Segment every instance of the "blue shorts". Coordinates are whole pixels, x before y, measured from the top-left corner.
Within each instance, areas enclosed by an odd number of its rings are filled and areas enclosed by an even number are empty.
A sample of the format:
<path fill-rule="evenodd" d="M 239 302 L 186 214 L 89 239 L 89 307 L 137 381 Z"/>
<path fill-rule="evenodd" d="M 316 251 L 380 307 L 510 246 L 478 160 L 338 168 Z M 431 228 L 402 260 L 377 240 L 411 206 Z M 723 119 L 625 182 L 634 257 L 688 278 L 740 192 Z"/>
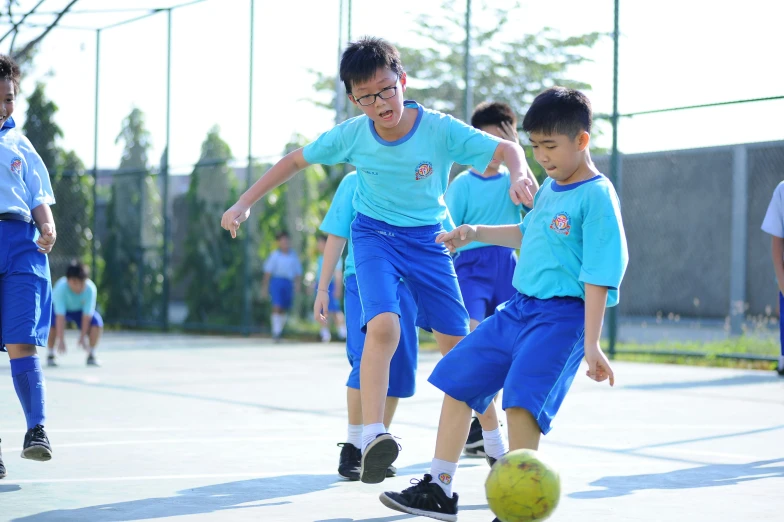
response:
<path fill-rule="evenodd" d="M 75 323 L 80 329 L 83 315 L 83 311 L 69 311 L 65 313 L 66 323 Z M 104 324 L 101 316 L 96 309 L 93 313 L 90 325 L 103 328 Z M 55 327 L 55 319 L 56 315 L 53 308 L 51 319 L 51 326 Z"/>
<path fill-rule="evenodd" d="M 38 236 L 38 232 L 35 226 L 21 221 L 0 221 L 0 351 L 5 351 L 4 343 L 46 346 L 49 336 L 51 313 L 51 296 L 52 292 L 48 259 L 46 255 L 39 252 L 35 242 Z"/>
<path fill-rule="evenodd" d="M 435 242 L 436 236 L 444 230 L 441 224 L 417 227 L 396 227 L 358 213 L 351 227 L 351 239 L 353 243 L 358 285 L 362 307 L 361 323 L 364 330 L 369 321 L 381 313 L 390 312 L 402 316 L 398 288 L 402 278 L 414 298 L 418 313 L 416 325 L 424 329 L 449 335 L 463 336 L 469 333 L 469 317 L 464 305 L 451 257 L 445 246 Z"/>
<path fill-rule="evenodd" d="M 271 277 L 269 285 L 269 289 L 272 305 L 288 311 L 292 306 L 294 290 L 294 285 L 292 280 L 286 278 L 276 277 Z"/>
<path fill-rule="evenodd" d="M 465 402 L 474 410 L 484 412 L 496 394 L 503 388 L 503 408 L 517 407 L 527 409 L 537 421 L 542 432 L 546 434 L 551 428 L 551 423 L 572 383 L 584 355 L 584 301 L 578 298 L 556 298 L 541 300 L 517 293 L 439 361 L 428 381 L 455 399 Z"/>
<path fill-rule="evenodd" d="M 413 297 L 404 284 L 400 283 L 398 287 L 398 293 L 402 312 L 400 319 L 401 337 L 396 351 L 392 358 L 390 365 L 388 395 L 392 397 L 406 398 L 414 395 L 418 360 L 418 332 L 415 322 L 417 311 Z M 346 385 L 351 388 L 360 389 L 360 366 L 365 340 L 365 335 L 362 330 L 361 319 L 361 306 L 357 286 L 356 277 L 352 275 L 345 280 L 346 291 L 345 296 L 345 309 L 347 333 L 347 356 L 352 368 Z"/>
<path fill-rule="evenodd" d="M 340 299 L 336 297 L 335 292 L 335 285 L 333 280 L 328 287 L 329 300 L 328 309 L 329 312 L 343 312 L 342 307 L 340 301 Z"/>
<path fill-rule="evenodd" d="M 487 246 L 464 251 L 455 256 L 454 265 L 464 302 L 470 318 L 480 322 L 494 313 L 495 308 L 515 295 L 517 291 L 512 284 L 514 272 L 517 262 L 515 250 L 507 247 L 495 246 Z"/>

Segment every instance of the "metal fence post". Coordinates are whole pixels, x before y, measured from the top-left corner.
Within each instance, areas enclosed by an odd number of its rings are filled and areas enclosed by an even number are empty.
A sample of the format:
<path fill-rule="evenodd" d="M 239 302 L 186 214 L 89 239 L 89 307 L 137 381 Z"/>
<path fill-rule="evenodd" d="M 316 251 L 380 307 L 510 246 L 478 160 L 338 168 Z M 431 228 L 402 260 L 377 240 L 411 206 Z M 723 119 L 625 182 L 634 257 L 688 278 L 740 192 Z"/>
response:
<path fill-rule="evenodd" d="M 745 145 L 737 145 L 733 150 L 732 193 L 732 211 L 731 234 L 730 287 L 729 291 L 730 299 L 729 313 L 730 321 L 730 333 L 734 336 L 742 335 L 746 303 L 746 275 L 748 203 L 748 185 L 747 150 Z"/>

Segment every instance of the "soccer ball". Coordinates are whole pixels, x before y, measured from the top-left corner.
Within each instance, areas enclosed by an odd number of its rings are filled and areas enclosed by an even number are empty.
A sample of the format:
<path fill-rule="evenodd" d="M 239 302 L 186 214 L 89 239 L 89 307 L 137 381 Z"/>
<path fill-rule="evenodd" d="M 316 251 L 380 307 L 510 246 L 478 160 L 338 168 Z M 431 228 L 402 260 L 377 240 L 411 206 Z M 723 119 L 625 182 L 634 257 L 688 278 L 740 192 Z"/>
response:
<path fill-rule="evenodd" d="M 486 494 L 489 506 L 501 522 L 530 522 L 543 520 L 549 517 L 557 506 L 560 496 L 560 481 L 558 473 L 552 468 L 540 460 L 538 453 L 532 450 L 515 450 L 506 454 L 494 464 L 485 484 Z"/>

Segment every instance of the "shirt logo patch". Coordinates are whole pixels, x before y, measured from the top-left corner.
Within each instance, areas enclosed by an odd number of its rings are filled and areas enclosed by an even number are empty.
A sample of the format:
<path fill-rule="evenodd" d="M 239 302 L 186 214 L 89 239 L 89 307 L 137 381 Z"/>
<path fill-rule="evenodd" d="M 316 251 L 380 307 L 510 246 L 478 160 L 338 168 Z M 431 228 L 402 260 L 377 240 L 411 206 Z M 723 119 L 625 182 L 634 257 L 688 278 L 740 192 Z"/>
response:
<path fill-rule="evenodd" d="M 417 180 L 421 180 L 426 178 L 430 176 L 433 172 L 433 168 L 431 162 L 421 162 L 416 169 L 415 176 Z"/>
<path fill-rule="evenodd" d="M 21 176 L 22 172 L 22 162 L 20 158 L 15 156 L 10 165 L 10 168 L 12 172 L 13 173 Z"/>
<path fill-rule="evenodd" d="M 562 234 L 566 236 L 570 234 L 571 225 L 571 221 L 569 216 L 565 212 L 561 212 L 556 214 L 551 223 L 549 228 L 559 234 Z"/>

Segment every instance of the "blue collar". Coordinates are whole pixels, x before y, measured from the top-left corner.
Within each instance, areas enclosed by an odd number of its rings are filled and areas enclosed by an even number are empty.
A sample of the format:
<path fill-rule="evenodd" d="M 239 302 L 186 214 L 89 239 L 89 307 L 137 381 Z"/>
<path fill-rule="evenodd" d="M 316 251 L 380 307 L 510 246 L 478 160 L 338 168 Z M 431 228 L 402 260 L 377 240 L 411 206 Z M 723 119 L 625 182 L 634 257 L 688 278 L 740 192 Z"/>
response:
<path fill-rule="evenodd" d="M 497 174 L 489 177 L 486 177 L 472 168 L 469 170 L 469 174 L 484 181 L 489 181 L 493 180 L 498 179 L 504 176 L 504 172 L 500 170 Z"/>
<path fill-rule="evenodd" d="M 575 183 L 564 185 L 560 185 L 553 181 L 550 186 L 554 192 L 563 192 L 576 189 L 580 186 L 591 182 L 596 181 L 604 177 L 603 175 L 599 174 L 591 178 Z"/>
<path fill-rule="evenodd" d="M 15 128 L 16 125 L 14 119 L 10 116 L 3 124 L 1 129 L 0 130 L 10 129 L 11 128 Z"/>
<path fill-rule="evenodd" d="M 396 140 L 392 141 L 388 141 L 379 136 L 374 126 L 374 121 L 368 117 L 368 121 L 371 133 L 377 142 L 385 146 L 395 146 L 406 142 L 414 135 L 421 121 L 423 114 L 423 107 L 415 101 L 411 100 L 404 100 L 404 108 L 417 108 L 418 112 L 415 122 L 411 130 L 407 134 Z"/>

